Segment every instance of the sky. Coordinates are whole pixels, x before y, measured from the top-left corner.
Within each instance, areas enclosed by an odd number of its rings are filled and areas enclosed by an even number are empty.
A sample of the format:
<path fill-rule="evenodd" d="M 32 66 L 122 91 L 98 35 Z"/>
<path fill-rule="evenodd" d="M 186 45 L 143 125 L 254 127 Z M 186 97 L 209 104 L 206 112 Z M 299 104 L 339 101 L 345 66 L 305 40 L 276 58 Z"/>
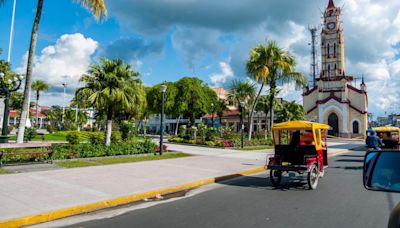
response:
<path fill-rule="evenodd" d="M 309 25 L 322 26 L 322 12 L 326 7 L 329 0 L 232 0 L 228 1 L 194 0 L 105 0 L 109 14 L 107 20 L 97 22 L 88 10 L 72 0 L 45 0 L 39 32 L 33 75 L 33 79 L 42 79 L 51 85 L 51 89 L 41 96 L 43 105 L 63 105 L 62 83 L 67 82 L 67 98 L 71 100 L 75 89 L 81 86 L 78 81 L 80 76 L 85 73 L 89 65 L 104 57 L 111 58 L 120 58 L 133 65 L 134 70 L 140 72 L 142 81 L 148 86 L 167 81 L 174 81 L 184 76 L 196 76 L 213 86 L 221 86 L 228 88 L 231 81 L 238 78 L 246 79 L 245 63 L 252 48 L 269 40 L 274 40 L 297 58 L 296 70 L 309 77 L 310 73 L 310 44 L 311 39 L 308 29 Z M 400 113 L 399 95 L 400 75 L 400 0 L 335 0 L 336 5 L 342 7 L 342 18 L 345 36 L 345 55 L 346 73 L 358 78 L 358 85 L 364 75 L 368 89 L 369 101 L 369 111 L 376 116 L 395 112 Z M 26 67 L 26 57 L 37 1 L 27 0 L 17 0 L 15 28 L 11 60 L 12 68 L 18 72 L 24 72 Z M 0 58 L 7 59 L 10 25 L 13 0 L 8 0 L 0 9 L 0 47 L 3 51 Z M 282 89 L 280 97 L 301 103 L 301 91 L 296 91 L 292 84 L 281 85 Z"/>

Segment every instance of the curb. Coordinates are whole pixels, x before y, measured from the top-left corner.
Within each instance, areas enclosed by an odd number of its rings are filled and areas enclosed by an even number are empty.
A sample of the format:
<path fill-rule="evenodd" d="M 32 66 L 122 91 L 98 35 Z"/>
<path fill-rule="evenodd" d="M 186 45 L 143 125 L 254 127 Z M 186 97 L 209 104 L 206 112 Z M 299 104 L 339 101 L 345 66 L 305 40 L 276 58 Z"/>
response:
<path fill-rule="evenodd" d="M 213 183 L 217 183 L 231 179 L 243 176 L 261 172 L 266 171 L 265 167 L 256 168 L 222 176 L 213 178 L 209 178 L 198 181 L 161 189 L 145 192 L 123 197 L 119 197 L 114 199 L 108 200 L 67 208 L 46 212 L 29 216 L 0 221 L 0 227 L 8 227 L 8 228 L 25 226 L 37 224 L 51 221 L 59 219 L 84 213 L 92 212 L 98 210 L 122 205 L 138 201 L 146 198 L 150 198 L 154 197 L 159 194 L 162 195 L 175 192 L 186 190 L 205 185 Z"/>

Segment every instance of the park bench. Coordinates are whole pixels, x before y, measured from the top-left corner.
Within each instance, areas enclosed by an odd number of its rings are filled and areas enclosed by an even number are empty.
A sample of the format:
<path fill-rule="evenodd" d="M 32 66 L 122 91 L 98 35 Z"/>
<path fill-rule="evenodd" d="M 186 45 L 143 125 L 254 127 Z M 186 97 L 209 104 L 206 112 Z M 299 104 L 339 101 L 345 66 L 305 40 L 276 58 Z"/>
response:
<path fill-rule="evenodd" d="M 48 155 L 47 161 L 46 159 L 45 162 L 50 163 L 52 163 L 52 158 L 53 152 L 50 148 L 52 144 L 50 143 L 28 143 L 20 144 L 8 143 L 6 144 L 0 144 L 0 149 L 12 148 L 14 149 L 19 148 L 23 149 L 24 148 L 41 148 L 46 147 L 48 151 L 33 151 L 25 152 L 21 151 L 21 152 L 16 151 L 10 152 L 0 152 L 0 167 L 4 165 L 5 163 L 4 158 L 8 157 L 23 156 L 30 157 L 28 158 L 34 159 L 42 155 Z"/>

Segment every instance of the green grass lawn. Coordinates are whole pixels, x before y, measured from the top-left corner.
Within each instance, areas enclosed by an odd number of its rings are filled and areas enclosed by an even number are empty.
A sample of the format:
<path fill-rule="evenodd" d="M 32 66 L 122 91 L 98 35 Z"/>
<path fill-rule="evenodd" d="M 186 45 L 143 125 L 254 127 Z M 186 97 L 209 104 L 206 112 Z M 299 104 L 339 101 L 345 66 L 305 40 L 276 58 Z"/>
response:
<path fill-rule="evenodd" d="M 10 171 L 0 168 L 0 175 L 4 174 L 8 174 L 11 173 Z"/>
<path fill-rule="evenodd" d="M 145 161 L 156 160 L 168 159 L 186 157 L 191 156 L 191 155 L 183 153 L 166 153 L 161 156 L 157 155 L 134 156 L 130 157 L 108 157 L 92 159 L 65 161 L 55 162 L 55 164 L 62 167 L 69 168 L 86 167 L 91 166 L 106 165 L 124 163 L 128 163 Z"/>
<path fill-rule="evenodd" d="M 66 134 L 65 134 L 61 132 L 54 132 L 56 133 L 48 134 L 44 135 L 44 140 L 47 141 L 66 141 Z M 32 141 L 41 141 L 43 140 L 43 136 L 41 135 L 36 135 L 35 138 L 32 139 Z M 9 140 L 16 140 L 16 136 L 14 135 L 12 136 L 10 136 Z"/>
<path fill-rule="evenodd" d="M 247 151 L 256 150 L 272 149 L 275 147 L 271 145 L 266 145 L 264 146 L 256 146 L 252 147 L 236 148 L 233 149 L 237 150 Z"/>

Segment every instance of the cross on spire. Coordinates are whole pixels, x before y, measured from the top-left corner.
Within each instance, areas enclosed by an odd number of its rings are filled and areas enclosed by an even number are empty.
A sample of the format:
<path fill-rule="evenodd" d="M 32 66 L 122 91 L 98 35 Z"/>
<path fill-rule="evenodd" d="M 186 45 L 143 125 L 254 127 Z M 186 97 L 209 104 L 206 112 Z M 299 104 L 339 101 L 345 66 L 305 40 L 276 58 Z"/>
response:
<path fill-rule="evenodd" d="M 326 8 L 335 8 L 335 4 L 334 4 L 333 0 L 329 0 L 328 7 Z"/>

